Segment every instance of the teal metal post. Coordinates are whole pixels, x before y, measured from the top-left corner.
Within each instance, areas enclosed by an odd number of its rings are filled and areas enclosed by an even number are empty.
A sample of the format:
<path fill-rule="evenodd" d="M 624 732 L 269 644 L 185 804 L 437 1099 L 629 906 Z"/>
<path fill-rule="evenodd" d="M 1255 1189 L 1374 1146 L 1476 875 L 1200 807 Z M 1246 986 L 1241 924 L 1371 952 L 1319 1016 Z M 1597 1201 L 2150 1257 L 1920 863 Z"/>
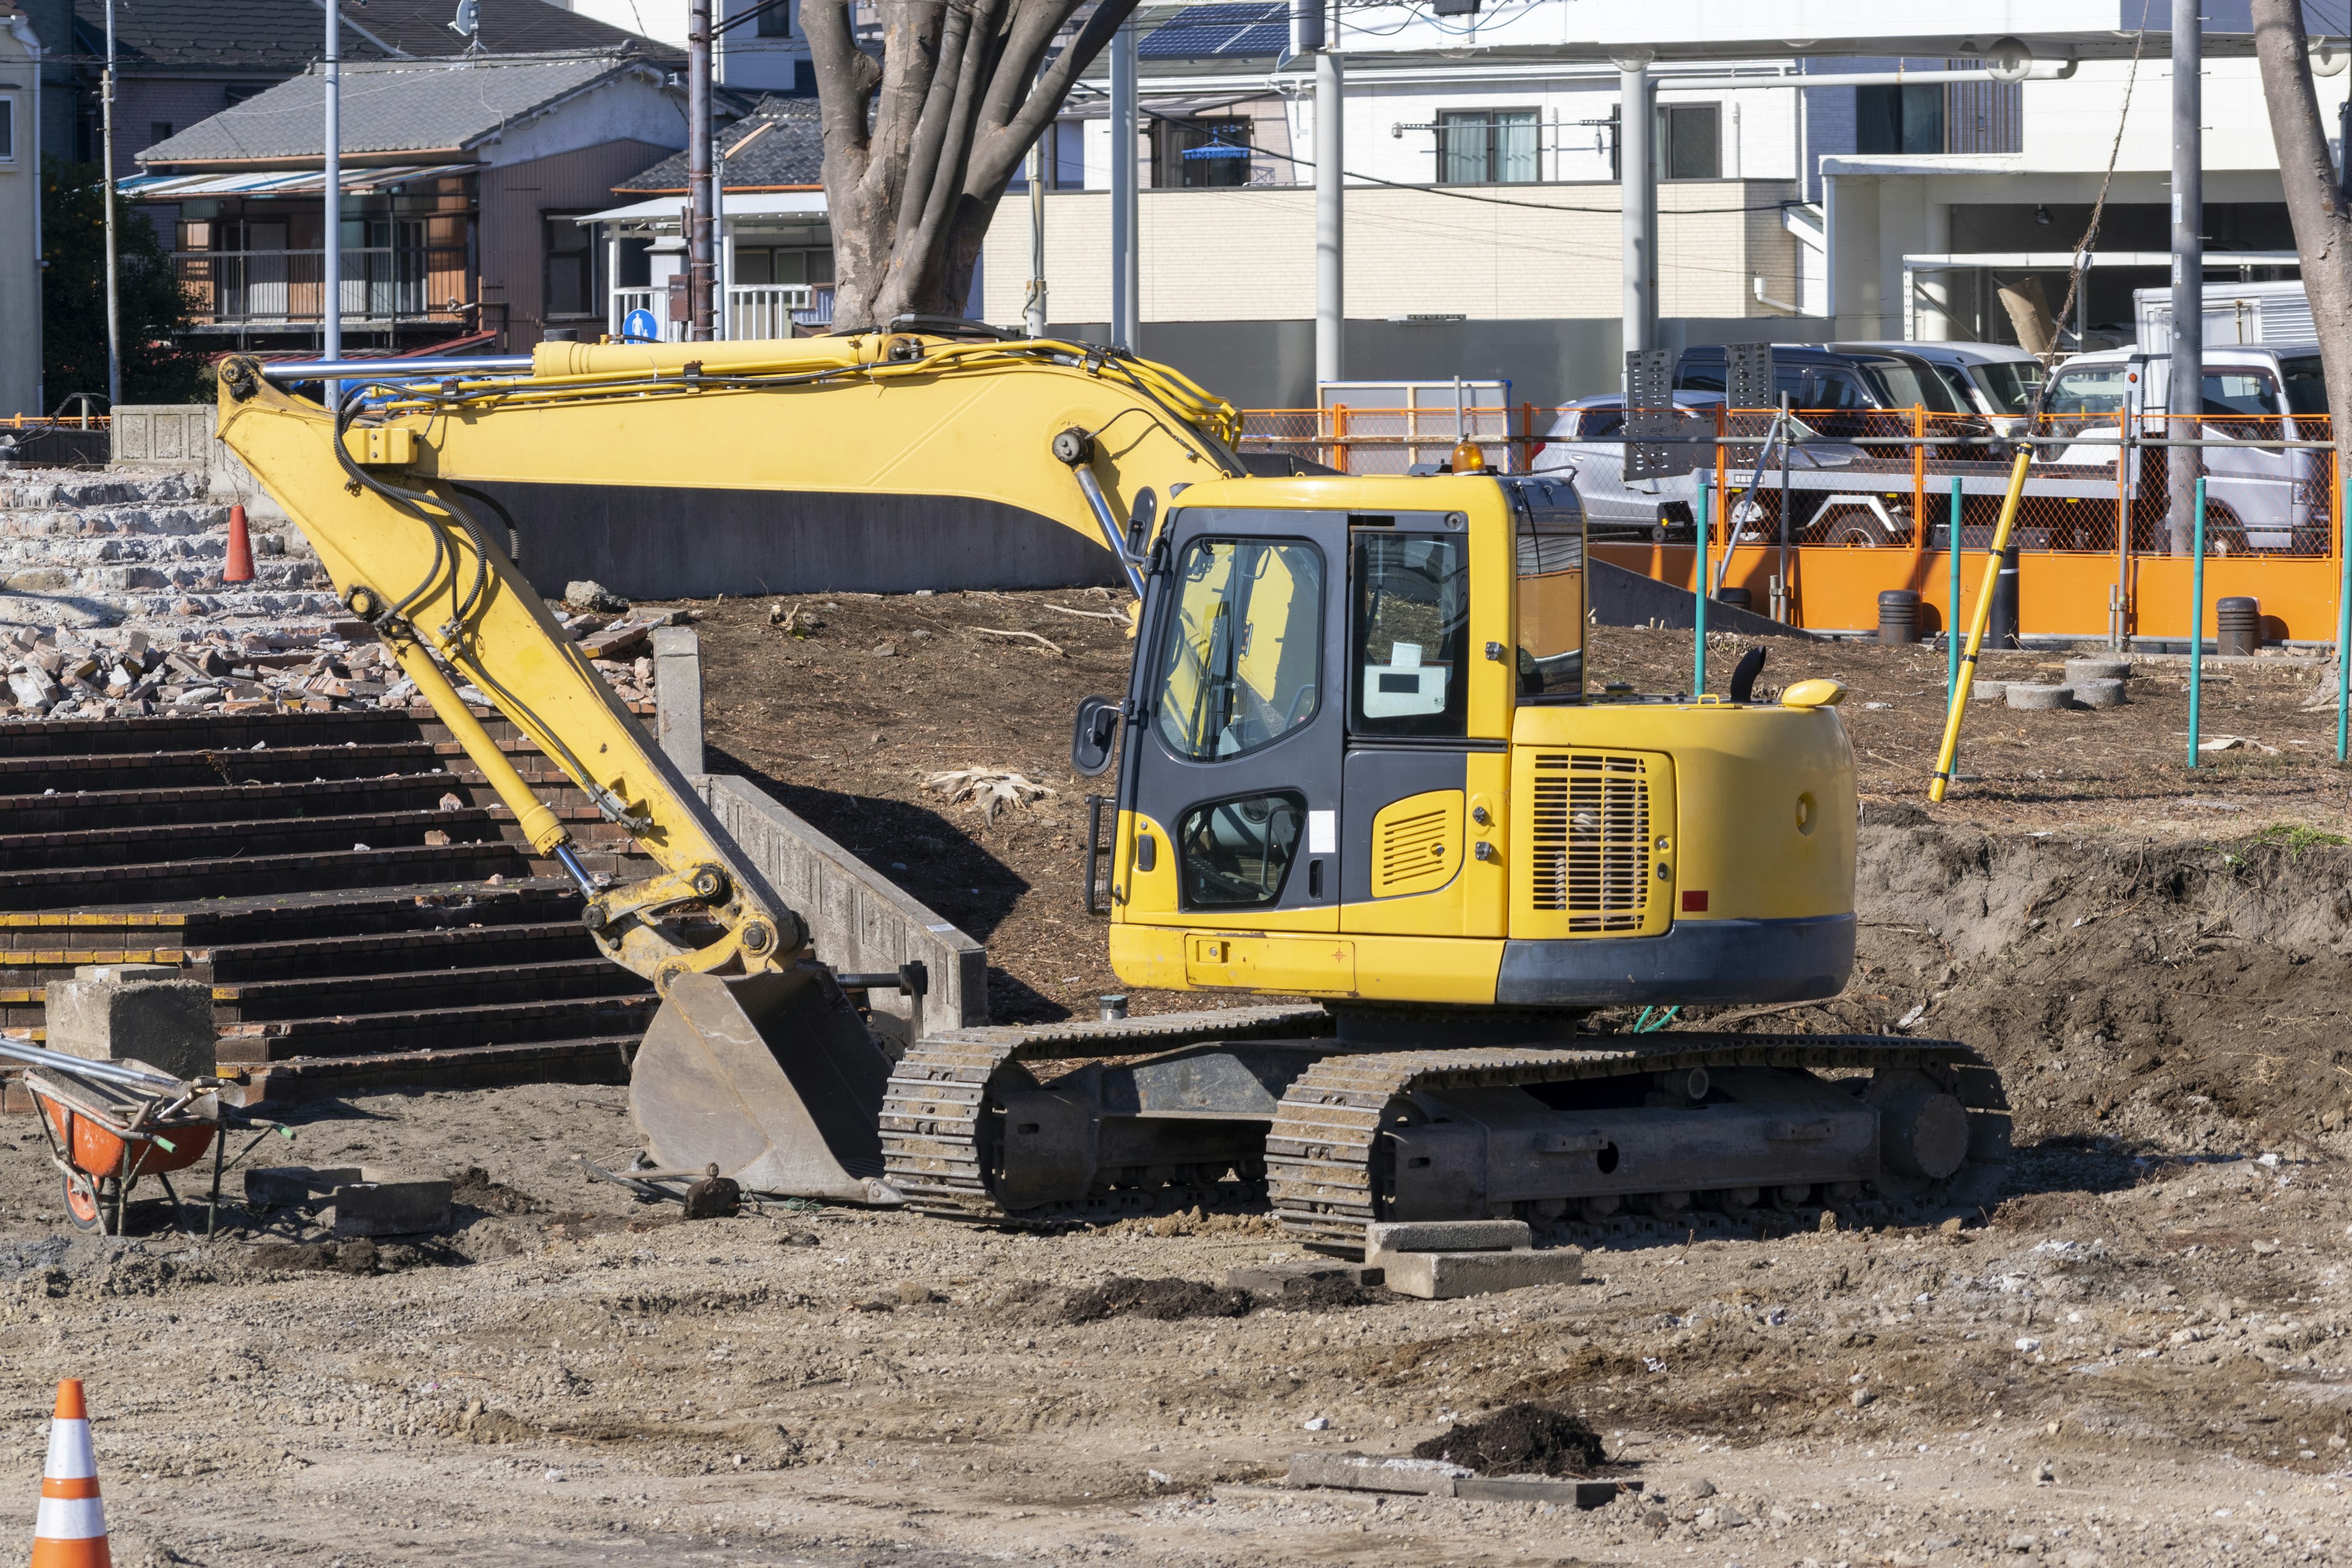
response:
<path fill-rule="evenodd" d="M 2201 709 L 2202 612 L 2205 544 L 2206 480 L 2200 476 L 2195 483 L 2193 522 L 2192 597 L 2191 615 L 2188 766 L 2193 770 L 2198 764 Z"/>
<path fill-rule="evenodd" d="M 1961 555 L 1963 486 L 1961 477 L 1954 476 L 1951 480 L 1948 535 L 1949 607 L 1946 619 L 1948 649 L 1948 693 L 1958 685 L 1960 677 L 1961 647 L 1960 626 L 1962 597 Z"/>
<path fill-rule="evenodd" d="M 1703 475 L 1694 488 L 1694 509 L 1696 532 L 1694 672 L 1692 698 L 1703 696 L 1706 689 L 1706 633 L 1709 520 L 1708 510 L 1709 489 Z"/>
<path fill-rule="evenodd" d="M 2340 577 L 2337 651 L 2339 669 L 2336 706 L 2337 711 L 2336 757 L 2339 763 L 2347 761 L 2347 713 L 2352 713 L 2352 494 L 2348 494 L 2343 499 L 2343 523 L 2339 532 Z"/>

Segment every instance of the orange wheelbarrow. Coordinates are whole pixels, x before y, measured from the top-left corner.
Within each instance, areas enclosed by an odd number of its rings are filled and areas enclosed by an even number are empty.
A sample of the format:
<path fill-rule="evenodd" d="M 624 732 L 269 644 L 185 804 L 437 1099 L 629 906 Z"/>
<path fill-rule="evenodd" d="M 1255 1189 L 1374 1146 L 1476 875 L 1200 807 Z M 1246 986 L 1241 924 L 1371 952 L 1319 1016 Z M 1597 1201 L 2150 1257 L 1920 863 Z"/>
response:
<path fill-rule="evenodd" d="M 120 1235 L 131 1190 L 143 1177 L 156 1177 L 173 1201 L 176 1216 L 180 1201 L 168 1174 L 187 1168 L 217 1149 L 221 1110 L 216 1091 L 195 1085 L 132 1085 L 65 1071 L 33 1068 L 26 1072 L 23 1084 L 38 1107 L 53 1159 L 61 1174 L 66 1212 L 76 1227 Z"/>

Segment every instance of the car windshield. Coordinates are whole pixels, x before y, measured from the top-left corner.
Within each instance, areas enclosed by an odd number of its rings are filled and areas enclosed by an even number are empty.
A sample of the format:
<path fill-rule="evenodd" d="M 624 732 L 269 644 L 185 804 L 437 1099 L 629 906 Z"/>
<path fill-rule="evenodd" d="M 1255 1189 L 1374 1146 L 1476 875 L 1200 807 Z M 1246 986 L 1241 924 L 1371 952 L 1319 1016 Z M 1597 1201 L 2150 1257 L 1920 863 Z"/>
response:
<path fill-rule="evenodd" d="M 2028 412 L 2047 372 L 2039 361 L 2022 360 L 1983 363 L 1969 366 L 1969 374 L 2000 413 L 2020 415 Z"/>
<path fill-rule="evenodd" d="M 2058 377 L 2046 408 L 2053 416 L 2111 416 L 2125 407 L 2131 373 L 2125 364 L 2118 363 L 2068 369 Z"/>
<path fill-rule="evenodd" d="M 1966 405 L 1957 401 L 1939 378 L 1927 372 L 1924 363 L 1891 357 L 1865 361 L 1885 388 L 1891 406 L 1901 408 L 1920 407 L 1933 413 L 1958 413 L 1966 411 Z"/>
<path fill-rule="evenodd" d="M 2320 357 L 2315 354 L 2282 358 L 2281 366 L 2289 409 L 2295 415 L 2325 415 L 2330 412 Z"/>

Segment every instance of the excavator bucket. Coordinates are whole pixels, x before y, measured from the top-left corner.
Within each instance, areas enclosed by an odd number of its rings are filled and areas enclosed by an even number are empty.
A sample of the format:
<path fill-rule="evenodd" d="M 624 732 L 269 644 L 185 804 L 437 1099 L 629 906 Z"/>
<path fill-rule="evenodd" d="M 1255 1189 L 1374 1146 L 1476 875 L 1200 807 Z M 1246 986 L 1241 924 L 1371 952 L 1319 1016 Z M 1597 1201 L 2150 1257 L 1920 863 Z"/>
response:
<path fill-rule="evenodd" d="M 656 1161 L 664 1167 L 698 1170 L 711 1164 L 751 1191 L 867 1204 L 897 1204 L 901 1196 L 885 1179 L 878 1123 L 889 1068 L 862 1019 L 823 968 L 804 963 L 792 970 L 735 978 L 692 974 L 675 981 L 636 1054 L 632 1082 L 632 1110 Z"/>

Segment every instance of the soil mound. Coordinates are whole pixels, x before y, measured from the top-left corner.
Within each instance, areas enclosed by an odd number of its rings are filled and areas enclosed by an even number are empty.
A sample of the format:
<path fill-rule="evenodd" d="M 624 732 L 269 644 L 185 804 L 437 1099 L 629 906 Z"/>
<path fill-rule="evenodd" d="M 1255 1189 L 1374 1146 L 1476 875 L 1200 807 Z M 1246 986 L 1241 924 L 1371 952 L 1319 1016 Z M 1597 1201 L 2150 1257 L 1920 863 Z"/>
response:
<path fill-rule="evenodd" d="M 482 1166 L 469 1165 L 451 1174 L 453 1205 L 471 1207 L 489 1214 L 514 1215 L 531 1212 L 542 1206 L 521 1190 L 493 1180 Z"/>
<path fill-rule="evenodd" d="M 1204 1317 L 1236 1319 L 1249 1314 L 1255 1302 L 1246 1290 L 1219 1289 L 1203 1282 L 1171 1278 L 1150 1279 L 1116 1276 L 1093 1288 L 1070 1294 L 1062 1306 L 1062 1321 L 1078 1325 L 1128 1314 L 1162 1321 Z"/>
<path fill-rule="evenodd" d="M 1477 1422 L 1460 1426 L 1414 1447 L 1413 1458 L 1442 1460 L 1491 1475 L 1536 1474 L 1559 1477 L 1590 1475 L 1607 1461 L 1600 1436 L 1580 1418 L 1570 1414 L 1528 1402 L 1507 1406 Z"/>

